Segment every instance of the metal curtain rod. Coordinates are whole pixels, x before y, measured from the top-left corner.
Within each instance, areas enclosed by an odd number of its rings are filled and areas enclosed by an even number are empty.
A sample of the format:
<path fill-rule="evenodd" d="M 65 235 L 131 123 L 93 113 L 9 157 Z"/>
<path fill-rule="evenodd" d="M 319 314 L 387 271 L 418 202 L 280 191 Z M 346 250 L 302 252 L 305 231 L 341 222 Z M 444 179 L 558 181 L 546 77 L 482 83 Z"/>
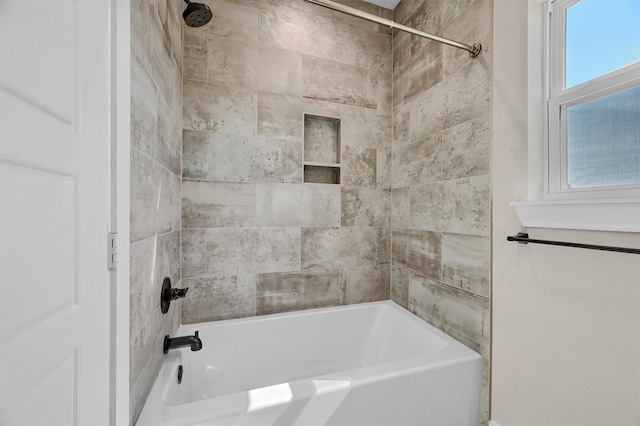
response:
<path fill-rule="evenodd" d="M 586 244 L 555 241 L 544 240 L 530 239 L 528 233 L 519 233 L 516 235 L 507 237 L 507 241 L 515 241 L 521 244 L 533 243 L 551 245 L 571 247 L 606 251 L 627 253 L 636 254 L 640 254 L 640 249 L 619 247 L 606 246 Z"/>
<path fill-rule="evenodd" d="M 465 44 L 444 38 L 421 31 L 397 23 L 393 21 L 376 16 L 329 0 L 307 0 L 307 1 L 364 19 L 393 28 L 430 39 L 442 43 L 468 51 L 471 57 L 475 57 L 479 55 L 482 49 L 480 42 L 470 46 Z"/>

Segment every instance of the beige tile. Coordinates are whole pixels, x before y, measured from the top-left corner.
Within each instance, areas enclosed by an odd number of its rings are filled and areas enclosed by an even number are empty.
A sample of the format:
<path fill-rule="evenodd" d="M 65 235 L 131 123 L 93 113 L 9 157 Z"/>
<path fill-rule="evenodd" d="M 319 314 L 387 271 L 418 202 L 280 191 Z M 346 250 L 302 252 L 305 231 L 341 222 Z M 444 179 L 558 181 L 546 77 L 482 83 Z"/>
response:
<path fill-rule="evenodd" d="M 392 236 L 392 254 L 393 264 L 397 266 L 409 269 L 422 275 L 436 279 L 440 279 L 441 275 L 442 253 L 442 237 L 441 233 L 437 232 L 403 229 L 394 229 Z"/>
<path fill-rule="evenodd" d="M 291 138 L 266 135 L 244 135 L 220 133 L 209 133 L 207 160 L 208 164 L 207 179 L 222 181 L 254 182 L 258 181 L 272 182 L 298 183 L 302 181 L 301 148 L 299 141 Z"/>
<path fill-rule="evenodd" d="M 487 175 L 490 170 L 490 143 L 491 139 L 490 130 L 490 120 L 487 114 L 481 114 L 479 118 L 467 121 L 442 131 L 444 176 L 445 179 L 452 179 L 472 176 Z"/>
<path fill-rule="evenodd" d="M 448 26 L 453 24 L 451 22 L 456 19 L 472 5 L 472 4 L 478 0 L 455 0 L 451 1 L 441 2 L 438 12 L 440 16 L 440 20 L 442 23 L 443 28 L 443 32 L 447 30 Z"/>
<path fill-rule="evenodd" d="M 489 237 L 483 237 L 444 233 L 442 237 L 442 281 L 446 283 L 488 298 L 491 294 L 490 283 L 490 265 L 491 261 L 490 252 L 491 245 Z"/>
<path fill-rule="evenodd" d="M 130 335 L 136 335 L 152 315 L 154 310 L 159 299 L 158 293 L 155 292 L 156 276 L 155 260 L 157 255 L 157 242 L 156 237 L 151 237 L 146 239 L 135 242 L 130 245 Z"/>
<path fill-rule="evenodd" d="M 181 279 L 181 262 L 180 258 L 181 248 L 181 231 L 171 231 L 173 232 L 157 236 L 157 254 L 154 260 L 156 271 L 155 273 L 156 279 L 154 283 L 154 289 L 152 297 L 155 300 L 153 304 L 154 308 L 160 308 L 160 299 L 159 297 L 163 282 L 165 278 L 169 278 L 172 283 L 172 287 L 178 287 Z"/>
<path fill-rule="evenodd" d="M 258 59 L 258 47 L 254 44 L 249 44 L 233 38 L 219 36 L 214 34 L 207 34 L 207 50 L 208 82 L 248 88 L 257 88 L 258 74 L 258 70 L 261 65 Z"/>
<path fill-rule="evenodd" d="M 442 102 L 442 108 L 443 114 L 441 118 L 441 122 L 442 128 L 448 128 L 475 118 L 480 115 L 486 113 L 490 107 L 491 86 L 490 69 L 478 66 L 473 63 L 469 63 L 466 67 L 461 68 L 455 78 L 449 78 L 445 80 L 445 92 Z"/>
<path fill-rule="evenodd" d="M 393 132 L 392 138 L 394 150 L 398 145 L 405 146 L 411 142 L 411 136 L 410 119 L 411 113 L 410 106 L 404 106 L 399 108 L 395 108 L 392 118 Z"/>
<path fill-rule="evenodd" d="M 263 47 L 258 48 L 258 86 L 259 90 L 276 94 L 302 96 L 303 92 L 303 55 L 299 53 L 289 51 L 275 48 Z"/>
<path fill-rule="evenodd" d="M 257 208 L 258 226 L 265 227 L 298 226 L 340 226 L 340 187 L 336 185 L 322 185 L 263 183 L 257 183 Z"/>
<path fill-rule="evenodd" d="M 376 265 L 384 265 L 391 264 L 392 242 L 391 233 L 391 229 L 390 225 L 377 227 L 376 232 Z"/>
<path fill-rule="evenodd" d="M 274 136 L 295 141 L 302 146 L 304 124 L 303 107 L 303 102 L 299 97 L 283 94 L 276 94 L 258 91 L 257 108 L 257 133 L 261 135 Z"/>
<path fill-rule="evenodd" d="M 308 98 L 303 97 L 302 102 L 302 106 L 304 114 L 310 114 L 312 115 L 329 117 L 340 118 L 342 117 L 342 109 L 343 105 L 338 104 L 326 101 Z M 342 121 L 341 123 L 341 141 L 344 136 L 343 135 L 344 130 Z"/>
<path fill-rule="evenodd" d="M 157 132 L 157 161 L 178 177 L 181 175 L 182 128 L 181 111 L 172 111 L 164 100 L 160 100 L 158 107 Z"/>
<path fill-rule="evenodd" d="M 377 164 L 376 166 L 377 170 L 376 183 L 378 188 L 385 189 L 392 189 L 392 152 L 390 147 L 382 149 L 377 149 Z"/>
<path fill-rule="evenodd" d="M 425 91 L 426 91 L 441 82 L 443 78 L 443 65 L 442 58 L 439 57 L 432 61 L 421 60 L 420 62 L 414 61 L 404 70 L 400 72 L 394 80 L 393 104 L 395 108 L 399 108 Z"/>
<path fill-rule="evenodd" d="M 439 83 L 443 78 L 443 44 L 416 35 L 406 36 L 397 35 L 395 43 L 400 51 L 398 54 L 400 62 L 394 70 L 394 104 L 396 108 L 405 104 L 410 100 Z M 413 28 L 419 28 L 424 25 L 414 19 Z M 433 29 L 425 31 L 436 34 Z"/>
<path fill-rule="evenodd" d="M 442 11 L 445 6 L 446 1 L 423 1 L 414 9 L 410 18 L 411 26 L 419 30 L 436 34 L 442 33 Z"/>
<path fill-rule="evenodd" d="M 459 179 L 410 187 L 411 226 L 417 229 L 424 229 L 480 236 L 488 236 L 490 227 L 490 187 L 488 175 Z"/>
<path fill-rule="evenodd" d="M 297 9 L 273 4 L 260 10 L 259 25 L 260 29 L 259 40 L 260 45 L 287 50 L 319 58 L 332 59 L 347 64 L 355 65 L 357 56 L 357 38 L 344 21 L 301 11 Z"/>
<path fill-rule="evenodd" d="M 372 148 L 383 149 L 389 147 L 392 135 L 390 126 L 391 114 L 383 110 L 367 108 L 349 105 L 342 105 L 342 130 L 341 138 L 343 146 L 355 148 Z"/>
<path fill-rule="evenodd" d="M 256 108 L 256 93 L 249 89 L 185 80 L 184 85 L 184 129 L 198 130 L 249 135 L 255 134 Z"/>
<path fill-rule="evenodd" d="M 158 99 L 155 87 L 153 82 L 141 63 L 133 56 L 131 63 L 131 141 L 132 147 L 136 148 L 150 157 L 155 158 L 156 154 L 156 150 L 158 106 Z"/>
<path fill-rule="evenodd" d="M 410 25 L 411 23 L 410 19 L 423 4 L 427 0 L 406 0 L 400 2 L 394 10 L 394 20 L 399 23 L 402 24 Z"/>
<path fill-rule="evenodd" d="M 252 183 L 184 181 L 182 188 L 182 228 L 244 227 L 256 227 L 256 185 Z"/>
<path fill-rule="evenodd" d="M 492 40 L 491 21 L 492 5 L 490 0 L 459 0 L 455 11 L 447 11 L 454 16 L 442 31 L 443 36 L 470 45 L 477 43 L 482 44 L 482 52 L 478 57 L 471 59 L 467 51 L 453 48 L 445 50 L 445 76 L 459 78 L 461 69 L 471 68 L 465 71 L 472 78 L 476 78 L 480 75 L 484 75 L 484 78 L 490 78 L 490 71 L 492 60 Z"/>
<path fill-rule="evenodd" d="M 185 26 L 184 37 L 184 57 L 183 78 L 190 80 L 207 81 L 208 73 L 207 59 L 208 57 L 207 34 L 203 31 L 193 31 Z"/>
<path fill-rule="evenodd" d="M 471 348 L 482 354 L 488 353 L 490 338 L 489 322 L 490 304 L 488 299 L 460 289 L 439 282 L 435 280 L 412 273 L 410 277 L 409 288 L 409 309 L 420 317 Z"/>
<path fill-rule="evenodd" d="M 331 228 L 302 228 L 302 246 L 301 257 L 303 269 L 320 269 L 347 266 L 360 266 L 371 265 L 376 262 L 376 246 L 377 236 L 376 229 L 372 227 L 335 227 Z"/>
<path fill-rule="evenodd" d="M 443 177 L 442 137 L 439 133 L 432 136 L 404 145 L 399 144 L 395 146 L 394 164 L 393 175 L 395 178 L 394 186 L 398 187 L 404 187 L 417 185 L 430 182 L 440 181 Z"/>
<path fill-rule="evenodd" d="M 490 184 L 488 174 L 469 178 L 452 180 L 444 182 L 445 192 L 442 207 L 442 229 L 448 232 L 489 237 L 490 232 L 491 210 Z"/>
<path fill-rule="evenodd" d="M 411 34 L 403 31 L 398 31 L 393 38 L 393 76 L 394 80 L 405 71 L 409 68 L 412 59 L 411 50 Z"/>
<path fill-rule="evenodd" d="M 257 122 L 257 130 L 258 134 L 278 139 L 285 140 L 289 143 L 296 144 L 298 149 L 302 150 L 304 127 L 304 114 L 326 117 L 340 118 L 340 105 L 332 103 L 309 99 L 305 99 L 295 96 L 276 94 L 265 92 L 258 92 Z M 302 154 L 301 150 L 298 160 L 301 168 Z"/>
<path fill-rule="evenodd" d="M 182 100 L 182 71 L 177 57 L 174 51 L 168 52 L 167 50 L 168 46 L 162 41 L 162 38 L 151 37 L 152 43 L 155 43 L 148 70 L 156 87 L 160 97 L 164 99 L 172 110 L 176 111 L 180 111 Z"/>
<path fill-rule="evenodd" d="M 392 225 L 395 228 L 408 228 L 411 226 L 410 217 L 410 191 L 408 187 L 404 188 L 396 188 L 392 190 L 392 201 L 391 205 Z"/>
<path fill-rule="evenodd" d="M 340 62 L 309 56 L 303 56 L 303 74 L 305 89 L 303 96 L 307 98 L 363 107 L 372 108 L 378 108 L 379 86 L 372 73 L 363 68 Z"/>
<path fill-rule="evenodd" d="M 132 0 L 130 3 L 131 7 L 130 12 L 131 23 L 130 27 L 131 31 L 131 51 L 132 65 L 134 59 L 138 61 L 146 67 L 149 63 L 149 56 L 151 52 L 150 26 L 153 20 L 151 3 L 146 0 Z"/>
<path fill-rule="evenodd" d="M 261 315 L 307 309 L 340 305 L 344 303 L 344 289 L 341 283 L 339 269 L 319 270 L 295 272 L 287 272 L 260 274 L 256 275 L 256 309 L 257 315 Z"/>
<path fill-rule="evenodd" d="M 446 197 L 452 197 L 446 193 L 447 189 L 442 181 L 432 183 L 413 186 L 409 187 L 410 228 L 436 231 L 449 230 L 445 227 L 444 208 L 444 202 Z"/>
<path fill-rule="evenodd" d="M 390 292 L 390 265 L 379 265 L 364 267 L 344 268 L 341 272 L 345 275 L 346 281 L 345 304 L 363 303 L 384 300 L 389 300 Z"/>
<path fill-rule="evenodd" d="M 207 132 L 184 129 L 182 136 L 182 177 L 185 179 L 207 179 L 208 171 L 208 158 L 207 158 L 209 134 Z"/>
<path fill-rule="evenodd" d="M 256 293 L 255 286 L 248 282 L 244 282 L 235 275 L 233 276 L 220 276 L 201 278 L 185 279 L 182 286 L 190 288 L 183 302 L 182 317 L 182 323 L 187 324 L 252 316 L 256 315 L 255 302 Z"/>
<path fill-rule="evenodd" d="M 412 36 L 412 56 L 411 73 L 412 79 L 411 92 L 416 94 L 426 90 L 436 84 L 444 78 L 444 63 L 443 52 L 446 46 L 438 42 L 417 36 Z"/>
<path fill-rule="evenodd" d="M 355 33 L 356 55 L 356 60 L 355 65 L 366 68 L 384 72 L 386 74 L 393 72 L 392 65 L 392 60 L 391 37 L 389 29 L 385 31 L 359 31 Z"/>
<path fill-rule="evenodd" d="M 416 141 L 427 138 L 441 131 L 445 126 L 445 119 L 446 114 L 445 109 L 450 98 L 447 93 L 452 89 L 453 83 L 449 84 L 445 81 L 441 81 L 428 90 L 423 92 L 417 96 L 411 101 L 410 116 L 410 135 L 411 141 Z"/>
<path fill-rule="evenodd" d="M 156 235 L 180 229 L 180 210 L 181 206 L 180 195 L 181 179 L 156 162 L 133 147 L 131 153 L 131 191 L 130 198 L 131 212 L 130 217 L 131 241 L 138 241 Z"/>
<path fill-rule="evenodd" d="M 377 110 L 381 113 L 387 114 L 390 116 L 393 110 L 393 96 L 392 85 L 388 83 L 388 82 L 393 80 L 391 76 L 392 70 L 387 71 L 369 70 L 366 77 L 366 84 L 367 96 L 373 99 Z"/>
<path fill-rule="evenodd" d="M 183 278 L 204 277 L 208 275 L 206 251 L 206 229 L 183 229 L 181 232 L 181 258 L 182 274 Z"/>
<path fill-rule="evenodd" d="M 389 223 L 390 217 L 390 213 L 391 191 L 382 189 L 362 187 L 352 187 L 342 186 L 342 199 L 341 203 L 342 207 L 342 226 L 385 226 Z"/>
<path fill-rule="evenodd" d="M 370 148 L 353 148 L 349 146 L 345 146 L 342 151 L 341 184 L 349 186 L 363 186 L 375 188 L 377 186 L 378 166 L 377 150 Z"/>
<path fill-rule="evenodd" d="M 409 283 L 409 278 L 410 274 L 409 270 L 393 265 L 391 268 L 390 299 L 407 310 L 409 301 L 408 297 Z"/>
<path fill-rule="evenodd" d="M 300 228 L 214 228 L 206 230 L 206 257 L 208 276 L 235 276 L 240 271 L 252 273 L 279 272 L 301 270 L 300 247 L 301 241 Z"/>

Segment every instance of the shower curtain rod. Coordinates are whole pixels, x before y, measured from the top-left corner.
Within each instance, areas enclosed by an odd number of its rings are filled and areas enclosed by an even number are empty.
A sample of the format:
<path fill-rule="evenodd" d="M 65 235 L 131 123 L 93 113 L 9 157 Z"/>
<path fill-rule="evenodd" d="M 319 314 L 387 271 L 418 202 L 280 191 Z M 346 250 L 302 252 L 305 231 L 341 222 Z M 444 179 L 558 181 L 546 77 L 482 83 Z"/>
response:
<path fill-rule="evenodd" d="M 442 43 L 461 49 L 468 51 L 471 57 L 475 57 L 479 55 L 482 48 L 480 43 L 476 43 L 471 46 L 444 38 L 411 28 L 397 23 L 393 21 L 376 16 L 329 0 L 307 0 L 309 2 L 323 6 L 367 20 L 393 28 L 423 37 Z"/>

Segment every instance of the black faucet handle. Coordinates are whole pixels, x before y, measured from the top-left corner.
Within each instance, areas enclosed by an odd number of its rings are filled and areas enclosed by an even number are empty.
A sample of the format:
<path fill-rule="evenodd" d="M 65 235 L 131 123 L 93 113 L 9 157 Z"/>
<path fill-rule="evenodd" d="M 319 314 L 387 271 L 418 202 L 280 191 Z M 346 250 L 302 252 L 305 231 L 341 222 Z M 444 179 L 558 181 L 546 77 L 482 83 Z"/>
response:
<path fill-rule="evenodd" d="M 161 293 L 161 311 L 164 315 L 169 311 L 170 302 L 185 297 L 187 292 L 189 289 L 188 287 L 180 289 L 171 287 L 171 281 L 169 277 L 165 277 L 162 284 Z"/>
<path fill-rule="evenodd" d="M 172 338 L 171 340 L 170 335 L 165 335 L 163 343 L 163 353 L 166 354 L 167 354 L 171 345 Z"/>
<path fill-rule="evenodd" d="M 180 289 L 176 288 L 174 288 L 170 289 L 170 299 L 172 300 L 176 300 L 180 298 L 185 298 L 186 294 L 189 289 L 188 287 Z"/>

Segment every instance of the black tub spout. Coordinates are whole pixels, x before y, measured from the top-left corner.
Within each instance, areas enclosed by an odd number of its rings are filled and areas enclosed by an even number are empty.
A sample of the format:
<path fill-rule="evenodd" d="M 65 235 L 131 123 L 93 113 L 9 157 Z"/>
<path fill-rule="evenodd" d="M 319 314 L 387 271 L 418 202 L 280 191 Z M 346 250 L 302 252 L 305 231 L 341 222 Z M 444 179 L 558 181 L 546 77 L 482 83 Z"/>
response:
<path fill-rule="evenodd" d="M 195 334 L 192 336 L 185 336 L 173 338 L 166 334 L 164 341 L 163 350 L 164 354 L 167 354 L 169 350 L 177 348 L 190 346 L 191 351 L 197 351 L 202 349 L 202 342 L 199 336 L 199 332 L 195 330 Z"/>

